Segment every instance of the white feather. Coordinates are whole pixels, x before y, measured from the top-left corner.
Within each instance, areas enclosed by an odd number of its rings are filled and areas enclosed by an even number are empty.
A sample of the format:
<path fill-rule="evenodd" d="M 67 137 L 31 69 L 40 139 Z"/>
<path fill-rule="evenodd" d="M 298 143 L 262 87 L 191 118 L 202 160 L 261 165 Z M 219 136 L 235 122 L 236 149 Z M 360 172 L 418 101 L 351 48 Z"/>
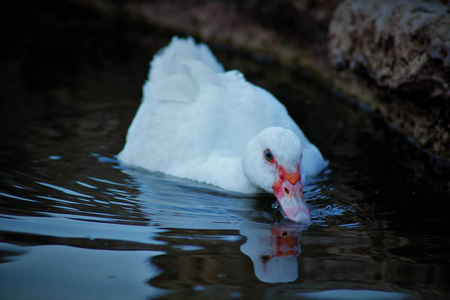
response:
<path fill-rule="evenodd" d="M 327 165 L 318 148 L 311 144 L 297 125 L 288 114 L 284 106 L 269 92 L 248 82 L 238 70 L 224 72 L 222 65 L 218 62 L 206 45 L 195 43 L 192 38 L 184 39 L 174 37 L 169 45 L 157 54 L 151 63 L 149 78 L 143 88 L 143 100 L 128 131 L 125 146 L 118 158 L 126 163 L 176 176 L 212 184 L 229 190 L 247 193 L 253 193 L 264 187 L 256 186 L 244 173 L 242 159 L 244 150 L 249 142 L 266 128 L 279 127 L 292 131 L 299 138 L 303 151 L 302 176 L 316 175 Z M 290 145 L 273 145 L 283 150 L 289 152 Z"/>

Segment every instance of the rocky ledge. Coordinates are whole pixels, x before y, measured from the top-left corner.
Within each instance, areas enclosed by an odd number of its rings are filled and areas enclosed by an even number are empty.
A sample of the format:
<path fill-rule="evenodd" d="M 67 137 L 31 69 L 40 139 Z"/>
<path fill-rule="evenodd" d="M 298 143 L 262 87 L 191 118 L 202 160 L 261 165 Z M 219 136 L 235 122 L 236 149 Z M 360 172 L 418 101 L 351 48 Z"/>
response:
<path fill-rule="evenodd" d="M 355 73 L 374 80 L 377 85 L 397 92 L 397 97 L 384 97 L 386 101 L 375 101 L 371 104 L 382 112 L 383 116 L 403 133 L 412 138 L 423 147 L 442 156 L 450 157 L 450 113 L 449 109 L 450 91 L 450 7 L 436 1 L 412 0 L 382 0 L 378 1 L 348 0 L 340 4 L 334 12 L 329 28 L 329 54 L 332 62 L 337 69 L 349 68 Z"/>

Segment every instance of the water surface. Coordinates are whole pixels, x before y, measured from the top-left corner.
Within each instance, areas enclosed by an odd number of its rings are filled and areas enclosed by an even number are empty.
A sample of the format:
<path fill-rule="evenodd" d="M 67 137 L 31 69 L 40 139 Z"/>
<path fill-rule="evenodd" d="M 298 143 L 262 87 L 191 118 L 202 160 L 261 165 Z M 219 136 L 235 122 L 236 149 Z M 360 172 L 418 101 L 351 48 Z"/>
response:
<path fill-rule="evenodd" d="M 0 291 L 3 299 L 179 299 L 243 298 L 263 299 L 446 299 L 450 291 L 449 168 L 432 160 L 374 116 L 314 81 L 307 72 L 256 59 L 250 55 L 232 52 L 215 44 L 213 49 L 227 69 L 241 69 L 248 79 L 268 89 L 285 104 L 296 121 L 330 161 L 329 169 L 305 186 L 305 195 L 314 217 L 310 225 L 299 225 L 283 219 L 279 209 L 274 208 L 275 198 L 267 194 L 249 196 L 229 192 L 207 185 L 121 165 L 116 156 L 123 146 L 126 131 L 139 104 L 150 58 L 170 40 L 170 35 L 159 31 L 131 28 L 126 24 L 102 20 L 82 12 L 46 8 L 36 13 L 31 21 L 17 28 L 20 38 L 11 38 L 2 59 L 0 178 Z"/>

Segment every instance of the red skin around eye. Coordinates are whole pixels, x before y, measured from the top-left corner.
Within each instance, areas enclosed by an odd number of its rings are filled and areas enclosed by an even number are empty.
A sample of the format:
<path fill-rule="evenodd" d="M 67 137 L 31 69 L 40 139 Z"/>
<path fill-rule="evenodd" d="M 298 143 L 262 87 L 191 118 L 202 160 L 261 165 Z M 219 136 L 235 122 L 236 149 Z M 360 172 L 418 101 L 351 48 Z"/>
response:
<path fill-rule="evenodd" d="M 279 179 L 274 183 L 273 188 L 274 193 L 276 197 L 284 195 L 284 192 L 282 186 L 284 181 L 286 180 L 289 182 L 294 186 L 300 179 L 301 181 L 301 175 L 299 169 L 299 165 L 297 165 L 297 169 L 296 172 L 292 172 L 292 173 L 286 171 L 284 167 L 279 165 L 276 159 L 272 156 L 272 159 L 268 160 L 266 159 L 269 163 L 274 165 L 278 170 L 279 174 Z M 271 150 L 265 148 L 264 153 Z M 302 185 L 300 185 L 300 191 L 302 195 Z"/>
<path fill-rule="evenodd" d="M 277 200 L 280 205 L 285 216 L 292 221 L 299 223 L 308 223 L 311 219 L 311 213 L 306 204 L 303 193 L 303 186 L 301 181 L 301 177 L 299 164 L 296 165 L 296 169 L 292 172 L 288 172 L 285 168 L 285 166 L 279 165 L 275 158 L 266 161 L 272 164 L 278 172 L 278 178 L 275 179 L 272 188 Z"/>

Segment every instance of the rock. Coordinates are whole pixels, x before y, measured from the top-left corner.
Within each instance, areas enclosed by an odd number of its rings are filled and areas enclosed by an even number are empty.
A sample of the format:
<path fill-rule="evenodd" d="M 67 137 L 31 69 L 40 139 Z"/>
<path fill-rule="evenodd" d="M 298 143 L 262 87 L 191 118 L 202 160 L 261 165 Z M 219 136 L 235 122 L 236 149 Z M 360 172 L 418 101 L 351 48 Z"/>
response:
<path fill-rule="evenodd" d="M 418 93 L 426 97 L 435 97 L 450 98 L 450 19 L 449 6 L 436 1 L 414 0 L 381 0 L 377 1 L 355 0 L 346 0 L 340 4 L 335 11 L 329 27 L 329 49 L 332 63 L 339 69 L 348 68 L 373 78 L 378 85 L 405 92 Z"/>

